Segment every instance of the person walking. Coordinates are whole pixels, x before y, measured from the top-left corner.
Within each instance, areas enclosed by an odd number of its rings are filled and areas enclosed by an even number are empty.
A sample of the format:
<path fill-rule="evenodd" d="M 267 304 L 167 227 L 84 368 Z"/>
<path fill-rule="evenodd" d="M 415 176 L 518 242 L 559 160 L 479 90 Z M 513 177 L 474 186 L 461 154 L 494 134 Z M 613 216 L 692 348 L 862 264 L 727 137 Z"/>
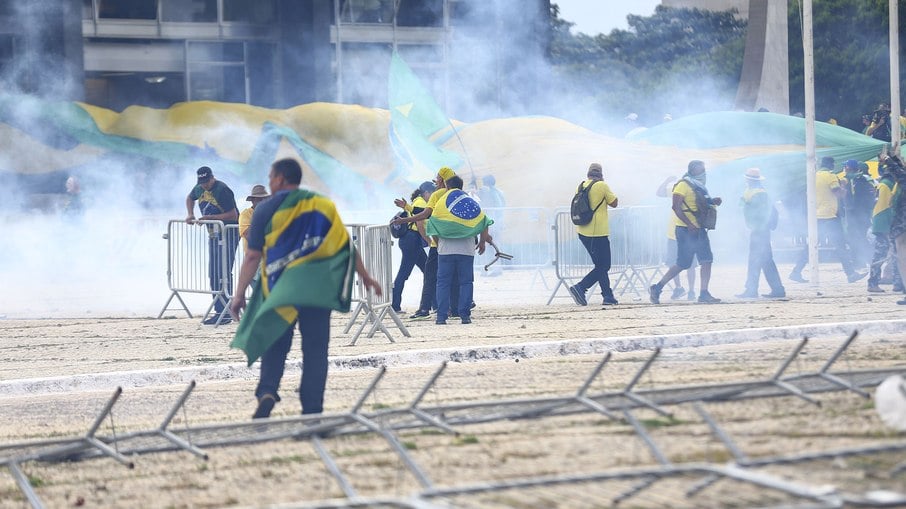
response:
<path fill-rule="evenodd" d="M 700 264 L 700 290 L 698 303 L 717 303 L 721 301 L 710 294 L 709 287 L 713 258 L 707 229 L 714 226 L 707 221 L 709 214 L 716 214 L 716 207 L 723 203 L 720 197 L 710 197 L 706 187 L 706 166 L 701 160 L 692 160 L 687 167 L 687 172 L 673 188 L 672 207 L 675 217 L 675 234 L 677 242 L 677 259 L 660 280 L 649 288 L 649 299 L 654 304 L 660 304 L 660 295 L 664 285 L 680 272 L 691 267 L 693 256 L 697 257 Z"/>
<path fill-rule="evenodd" d="M 417 266 L 422 273 L 424 281 L 426 257 L 425 249 L 428 245 L 428 239 L 425 232 L 424 221 L 417 221 L 409 224 L 398 242 L 402 255 L 399 268 L 393 285 L 391 307 L 398 314 L 401 310 L 401 301 L 405 284 L 411 274 L 412 270 Z M 433 182 L 426 181 L 413 191 L 410 197 L 411 203 L 398 199 L 394 201 L 396 205 L 402 208 L 411 216 L 423 211 L 431 194 L 437 189 Z"/>
<path fill-rule="evenodd" d="M 232 273 L 239 237 L 237 228 L 224 228 L 224 232 L 209 225 L 208 251 L 209 255 L 209 278 L 214 300 L 214 314 L 202 322 L 206 325 L 218 325 L 232 322 L 231 317 L 224 313 L 226 303 L 224 292 L 228 293 L 233 283 Z M 238 224 L 239 214 L 233 191 L 225 184 L 214 177 L 211 168 L 204 166 L 197 169 L 197 182 L 186 198 L 187 224 L 195 224 L 194 208 L 197 201 L 201 216 L 196 220 L 218 220 L 223 222 L 224 226 Z"/>
<path fill-rule="evenodd" d="M 832 157 L 823 157 L 815 178 L 816 209 L 818 233 L 819 238 L 827 238 L 831 246 L 835 248 L 840 263 L 849 283 L 858 281 L 865 277 L 868 273 L 859 273 L 854 270 L 850 252 L 846 246 L 841 219 L 839 215 L 839 199 L 845 195 L 845 191 L 842 186 L 840 180 L 833 171 L 834 161 Z M 802 283 L 808 282 L 800 273 L 809 260 L 809 247 L 806 242 L 789 277 L 790 280 Z"/>
<path fill-rule="evenodd" d="M 302 374 L 299 395 L 303 414 L 322 413 L 327 376 L 331 310 L 349 311 L 354 268 L 366 289 L 380 296 L 382 289 L 366 270 L 332 201 L 326 197 L 299 187 L 302 177 L 301 165 L 295 159 L 283 159 L 273 163 L 268 177 L 272 198 L 258 205 L 248 233 L 248 249 L 241 267 L 230 310 L 240 322 L 231 346 L 245 351 L 250 366 L 261 357 L 259 382 L 255 391 L 258 402 L 253 418 L 267 418 L 280 398 L 278 392 L 292 340 L 294 326 L 298 324 L 302 346 Z M 250 303 L 246 306 L 245 294 L 260 266 L 260 273 Z"/>
<path fill-rule="evenodd" d="M 611 267 L 611 255 L 608 207 L 615 209 L 618 205 L 618 198 L 603 179 L 603 173 L 602 166 L 598 163 L 591 163 L 587 171 L 587 179 L 580 184 L 581 189 L 588 189 L 588 201 L 594 209 L 594 213 L 590 222 L 575 227 L 580 241 L 588 253 L 593 264 L 593 268 L 575 285 L 568 288 L 570 294 L 577 305 L 582 306 L 587 306 L 586 292 L 595 284 L 599 285 L 603 300 L 603 306 L 618 304 L 611 287 L 608 273 Z"/>
<path fill-rule="evenodd" d="M 888 260 L 891 249 L 895 249 L 894 242 L 890 234 L 893 212 L 894 197 L 899 189 L 887 166 L 882 164 L 879 168 L 880 172 L 877 188 L 878 195 L 872 212 L 871 229 L 875 239 L 874 250 L 869 272 L 867 291 L 873 293 L 883 293 L 884 291 L 880 286 L 883 264 Z M 896 256 L 892 264 L 892 272 L 895 285 L 901 281 Z"/>
<path fill-rule="evenodd" d="M 871 248 L 867 235 L 871 225 L 871 218 L 877 195 L 877 189 L 872 179 L 866 174 L 861 171 L 858 161 L 851 159 L 844 162 L 845 177 L 843 202 L 846 238 L 855 267 L 863 267 L 869 264 L 871 260 Z"/>
<path fill-rule="evenodd" d="M 464 184 L 462 178 L 454 175 L 445 181 L 447 191 L 434 202 L 435 208 L 427 222 L 427 235 L 438 237 L 437 297 L 437 313 L 435 323 L 444 326 L 449 315 L 459 315 L 462 324 L 472 324 L 471 316 L 474 274 L 474 256 L 476 249 L 480 255 L 484 253 L 486 244 L 492 240 L 487 228 L 494 223 L 481 209 L 476 200 L 462 190 Z M 451 302 L 451 290 L 454 285 L 459 287 L 458 302 Z"/>
<path fill-rule="evenodd" d="M 750 168 L 745 171 L 745 179 L 747 188 L 741 200 L 746 225 L 750 231 L 750 237 L 747 275 L 744 292 L 735 296 L 739 298 L 758 298 L 759 275 L 763 272 L 766 280 L 771 289 L 770 293 L 763 295 L 767 298 L 782 298 L 786 296 L 777 267 L 774 261 L 771 243 L 771 230 L 776 227 L 777 211 L 763 185 L 764 178 L 761 173 L 759 168 Z"/>

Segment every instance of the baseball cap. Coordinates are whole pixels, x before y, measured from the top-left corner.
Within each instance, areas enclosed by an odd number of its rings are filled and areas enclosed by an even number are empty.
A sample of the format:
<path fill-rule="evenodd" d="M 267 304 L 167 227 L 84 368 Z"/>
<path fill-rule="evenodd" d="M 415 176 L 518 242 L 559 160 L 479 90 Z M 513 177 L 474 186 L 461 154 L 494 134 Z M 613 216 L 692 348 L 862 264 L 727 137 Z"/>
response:
<path fill-rule="evenodd" d="M 859 164 L 857 160 L 851 159 L 844 161 L 844 168 L 848 168 L 857 169 L 859 168 Z"/>
<path fill-rule="evenodd" d="M 445 181 L 452 177 L 456 175 L 454 171 L 450 168 L 445 166 L 446 167 L 441 167 L 438 171 L 438 175 Z"/>
<path fill-rule="evenodd" d="M 206 166 L 203 166 L 197 169 L 197 182 L 200 184 L 206 182 L 213 177 L 212 169 Z"/>
<path fill-rule="evenodd" d="M 432 193 L 436 191 L 436 187 L 434 183 L 430 181 L 425 181 L 418 187 L 419 191 L 423 193 Z"/>

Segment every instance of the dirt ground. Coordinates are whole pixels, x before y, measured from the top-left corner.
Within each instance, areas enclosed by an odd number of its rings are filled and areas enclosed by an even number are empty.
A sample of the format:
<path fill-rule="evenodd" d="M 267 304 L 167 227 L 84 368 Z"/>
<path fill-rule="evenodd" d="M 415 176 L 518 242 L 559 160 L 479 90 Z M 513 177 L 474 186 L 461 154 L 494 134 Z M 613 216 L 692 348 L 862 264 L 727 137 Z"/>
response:
<path fill-rule="evenodd" d="M 550 273 L 506 272 L 501 277 L 477 277 L 474 324 L 437 326 L 430 321 L 405 321 L 411 338 L 391 327 L 392 343 L 384 336 L 360 337 L 354 346 L 343 330 L 350 315 L 335 314 L 330 355 L 336 359 L 454 349 L 725 331 L 728 344 L 675 344 L 665 349 L 638 385 L 643 388 L 770 378 L 796 343 L 785 333 L 767 331 L 751 340 L 746 329 L 889 320 L 888 325 L 860 336 L 834 367 L 841 370 L 894 367 L 906 369 L 901 307 L 892 293 L 868 297 L 862 282 L 849 285 L 832 269 L 822 274 L 822 286 L 788 284 L 789 301 L 735 300 L 741 268 L 716 270 L 712 293 L 728 301 L 714 306 L 678 301 L 656 306 L 626 293 L 616 307 L 576 306 L 562 288 L 551 306 L 544 304 L 554 287 Z M 246 421 L 253 409 L 254 370 L 243 370 L 244 353 L 227 348 L 235 326 L 207 327 L 174 311 L 167 319 L 109 316 L 23 316 L 0 321 L 0 439 L 3 443 L 84 433 L 120 381 L 126 388 L 114 411 L 117 433 L 156 427 L 184 387 L 183 379 L 167 375 L 182 368 L 211 368 L 216 374 L 202 381 L 173 425 Z M 61 464 L 27 463 L 22 467 L 46 507 L 257 507 L 343 498 L 343 494 L 308 442 L 285 441 L 212 450 L 207 463 L 182 452 L 139 456 L 132 471 L 107 458 Z M 577 474 L 656 465 L 651 452 L 626 423 L 589 414 L 468 426 L 456 437 L 428 429 L 400 432 L 400 438 L 436 486 L 455 486 L 529 476 Z M 709 410 L 750 458 L 902 441 L 904 436 L 882 426 L 870 400 L 844 392 L 820 394 L 821 408 L 792 397 L 708 405 Z M 604 353 L 593 353 L 451 363 L 425 399 L 426 405 L 574 394 Z M 323 441 L 362 497 L 405 497 L 421 489 L 386 443 L 374 435 L 332 437 Z M 904 458 L 901 453 L 770 468 L 771 475 L 812 486 L 828 485 L 855 494 L 884 488 L 906 494 L 906 474 L 890 475 L 890 469 Z M 605 507 L 639 481 L 623 480 L 568 488 L 546 487 L 435 501 L 454 507 Z M 725 462 L 731 457 L 689 406 L 679 405 L 672 420 L 645 410 L 637 413 L 671 463 Z M 673 480 L 630 499 L 631 507 L 746 507 L 773 503 L 770 493 L 724 480 L 689 500 L 681 494 L 698 479 Z M 367 403 L 367 408 L 403 407 L 417 394 L 438 364 L 413 362 L 393 366 Z M 329 376 L 325 412 L 342 412 L 354 404 L 377 370 L 372 367 L 334 369 Z M 592 394 L 626 385 L 651 352 L 617 348 L 613 358 L 592 386 Z M 791 365 L 788 374 L 816 371 L 846 337 L 844 332 L 815 337 Z M 298 369 L 288 369 L 275 416 L 297 415 Z M 0 476 L 0 508 L 28 507 L 10 476 Z M 59 393 L 50 384 L 23 395 L 22 381 L 57 377 Z M 91 381 L 73 381 L 73 375 L 108 374 Z M 226 365 L 237 367 L 227 376 L 215 370 Z M 411 310 L 414 297 L 408 292 L 403 305 Z M 153 376 L 126 373 L 150 369 Z M 111 432 L 106 421 L 100 434 Z"/>

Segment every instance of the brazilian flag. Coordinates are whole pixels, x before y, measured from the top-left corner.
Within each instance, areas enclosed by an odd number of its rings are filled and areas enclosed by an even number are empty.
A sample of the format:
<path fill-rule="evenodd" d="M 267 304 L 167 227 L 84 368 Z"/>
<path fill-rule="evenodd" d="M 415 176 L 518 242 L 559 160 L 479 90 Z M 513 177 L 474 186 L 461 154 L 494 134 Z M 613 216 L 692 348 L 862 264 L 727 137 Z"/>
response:
<path fill-rule="evenodd" d="M 355 260 L 353 245 L 332 201 L 314 192 L 299 189 L 287 194 L 267 226 L 261 265 L 261 273 L 255 285 L 253 294 L 230 346 L 245 351 L 250 366 L 296 321 L 298 314 L 295 306 L 309 306 L 327 308 L 345 312 L 349 312 Z"/>
<path fill-rule="evenodd" d="M 486 228 L 493 224 L 493 220 L 487 217 L 476 200 L 460 189 L 451 189 L 439 198 L 427 223 L 426 231 L 427 235 L 453 239 L 473 237 L 479 234 Z"/>

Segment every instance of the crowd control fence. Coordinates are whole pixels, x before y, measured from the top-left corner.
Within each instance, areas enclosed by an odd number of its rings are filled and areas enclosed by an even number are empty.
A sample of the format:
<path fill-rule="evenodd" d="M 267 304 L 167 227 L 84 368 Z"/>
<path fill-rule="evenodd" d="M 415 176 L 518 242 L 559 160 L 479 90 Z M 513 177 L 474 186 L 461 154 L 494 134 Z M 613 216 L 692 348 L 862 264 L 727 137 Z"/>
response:
<path fill-rule="evenodd" d="M 611 287 L 616 295 L 629 294 L 637 298 L 662 272 L 662 264 L 666 254 L 665 220 L 669 213 L 661 207 L 638 207 L 619 208 L 609 211 L 609 222 L 611 254 L 611 268 L 609 272 Z M 590 257 L 579 239 L 568 210 L 560 208 L 555 212 L 553 226 L 553 242 L 554 264 L 557 283 L 547 302 L 551 303 L 563 286 L 564 290 L 584 277 L 593 267 Z M 563 297 L 570 297 L 565 291 Z"/>
<path fill-rule="evenodd" d="M 550 228 L 552 219 L 550 210 L 538 207 L 512 207 L 508 208 L 488 208 L 483 210 L 495 223 L 488 229 L 496 245 L 507 254 L 512 255 L 512 259 L 502 259 L 495 261 L 494 249 L 489 246 L 484 255 L 475 255 L 474 266 L 482 275 L 497 275 L 503 270 L 530 270 L 534 272 L 532 286 L 539 278 L 547 289 L 549 289 L 543 270 L 550 267 L 553 259 L 553 241 Z M 489 266 L 494 261 L 494 265 Z"/>
<path fill-rule="evenodd" d="M 363 281 L 356 275 L 354 280 L 352 301 L 354 305 L 353 312 L 344 329 L 344 334 L 349 332 L 361 318 L 361 322 L 352 337 L 349 346 L 354 345 L 367 327 L 366 337 L 371 338 L 380 330 L 391 343 L 395 341 L 383 321 L 389 317 L 405 337 L 410 337 L 410 333 L 391 306 L 393 278 L 392 250 L 393 244 L 389 226 L 381 225 L 352 224 L 346 226 L 356 250 L 360 255 L 366 270 L 378 283 L 383 294 L 379 296 L 365 288 Z"/>
<path fill-rule="evenodd" d="M 203 321 L 210 315 L 218 303 L 222 305 L 222 311 L 216 315 L 218 324 L 227 317 L 233 282 L 231 261 L 236 252 L 230 253 L 230 247 L 235 248 L 236 242 L 229 239 L 238 238 L 238 227 L 234 225 L 225 226 L 222 221 L 200 220 L 190 224 L 184 220 L 170 220 L 164 237 L 167 241 L 167 278 L 170 295 L 157 317 L 162 317 L 175 297 L 189 317 L 194 318 L 181 295 L 188 293 L 209 294 L 213 299 L 202 317 Z"/>

